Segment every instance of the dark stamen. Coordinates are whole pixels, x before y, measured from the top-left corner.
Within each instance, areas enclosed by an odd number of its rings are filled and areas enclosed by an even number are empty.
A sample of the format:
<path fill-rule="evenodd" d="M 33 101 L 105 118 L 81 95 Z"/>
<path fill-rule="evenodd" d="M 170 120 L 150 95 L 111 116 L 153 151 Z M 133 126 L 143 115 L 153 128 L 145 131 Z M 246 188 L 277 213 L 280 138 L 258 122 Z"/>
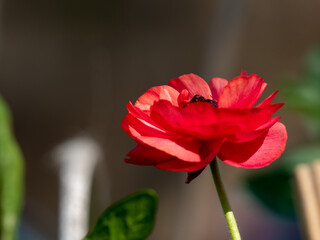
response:
<path fill-rule="evenodd" d="M 205 102 L 206 100 L 203 96 L 196 94 L 198 95 L 194 95 L 190 102 L 190 103 L 199 102 Z"/>
<path fill-rule="evenodd" d="M 206 99 L 202 96 L 197 94 L 198 95 L 194 95 L 190 102 L 190 103 L 201 102 L 207 102 L 211 104 L 211 106 L 216 107 L 218 107 L 218 102 L 216 100 L 210 99 Z"/>
<path fill-rule="evenodd" d="M 218 102 L 215 100 L 208 99 L 208 100 L 205 101 L 209 103 L 212 105 L 212 106 L 217 108 L 218 106 Z"/>

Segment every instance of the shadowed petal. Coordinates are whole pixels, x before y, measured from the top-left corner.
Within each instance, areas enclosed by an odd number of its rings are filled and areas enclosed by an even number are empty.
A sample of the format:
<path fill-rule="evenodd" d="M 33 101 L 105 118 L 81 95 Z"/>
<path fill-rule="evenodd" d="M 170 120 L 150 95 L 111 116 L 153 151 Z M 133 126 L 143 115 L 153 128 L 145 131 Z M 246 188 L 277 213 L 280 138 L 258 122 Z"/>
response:
<path fill-rule="evenodd" d="M 203 142 L 203 144 L 201 147 L 201 162 L 199 163 L 187 163 L 178 159 L 169 160 L 169 161 L 161 163 L 156 165 L 157 168 L 162 169 L 174 171 L 189 171 L 187 172 L 197 171 L 203 168 L 209 164 L 214 158 L 219 150 L 224 140 L 222 139 L 218 139 L 220 140 L 209 141 Z"/>
<path fill-rule="evenodd" d="M 126 133 L 131 135 L 130 127 L 134 129 L 138 132 L 139 132 L 139 135 L 147 136 L 162 137 L 172 137 L 177 136 L 176 134 L 169 132 L 168 131 L 151 124 L 142 119 L 135 117 L 130 113 L 128 113 L 123 120 L 122 119 L 121 125 L 123 129 Z"/>
<path fill-rule="evenodd" d="M 177 90 L 180 93 L 183 89 L 187 89 L 191 96 L 193 96 L 197 94 L 202 96 L 207 99 L 211 99 L 211 92 L 209 87 L 207 83 L 200 77 L 194 74 L 187 74 L 171 80 L 171 81 L 167 84 Z"/>
<path fill-rule="evenodd" d="M 167 100 L 173 104 L 173 105 L 178 106 L 177 99 L 179 95 L 179 92 L 173 88 L 169 86 L 165 85 L 161 86 L 157 86 L 150 89 L 146 92 L 136 101 L 135 106 L 144 111 L 149 111 L 154 102 L 159 100 L 162 99 Z"/>
<path fill-rule="evenodd" d="M 268 122 L 274 112 L 275 112 L 284 104 L 274 104 L 264 108 L 240 109 L 225 109 L 213 108 L 209 103 L 203 102 L 198 102 L 190 104 L 185 108 L 182 109 L 171 105 L 168 101 L 157 101 L 151 110 L 151 118 L 156 122 L 160 124 L 163 128 L 178 134 L 186 134 L 202 140 L 207 140 L 225 137 L 238 133 L 255 130 L 260 126 Z"/>
<path fill-rule="evenodd" d="M 253 168 L 259 168 L 268 165 L 275 160 L 281 155 L 285 148 L 287 138 L 287 134 L 285 126 L 281 123 L 277 122 L 275 125 L 270 128 L 268 132 L 257 138 L 249 142 L 239 143 L 235 143 L 225 142 L 222 146 L 217 156 L 224 162 L 228 164 L 236 167 Z"/>
<path fill-rule="evenodd" d="M 219 108 L 251 108 L 256 102 L 260 97 L 267 85 L 258 75 L 253 74 L 247 77 L 242 76 L 235 78 L 229 81 L 228 85 L 224 88 L 219 98 L 218 105 Z"/>
<path fill-rule="evenodd" d="M 157 164 L 161 162 L 167 161 L 173 158 L 175 158 L 174 157 L 156 149 L 143 145 L 139 144 L 125 156 L 129 157 L 125 159 L 125 162 L 139 165 L 150 166 Z"/>
<path fill-rule="evenodd" d="M 185 181 L 186 184 L 188 184 L 193 180 L 199 176 L 203 171 L 205 168 L 205 167 L 201 169 L 196 171 L 189 171 L 187 175 L 187 179 Z"/>
<path fill-rule="evenodd" d="M 278 90 L 274 92 L 259 104 L 255 107 L 265 107 L 269 105 L 271 103 L 278 92 Z"/>
<path fill-rule="evenodd" d="M 200 145 L 201 143 L 195 139 L 187 139 L 189 138 L 181 139 L 171 139 L 151 137 L 141 136 L 137 136 L 136 138 L 141 142 L 147 145 L 155 148 L 166 153 L 176 157 L 182 160 L 182 161 L 191 162 L 200 162 L 201 160 L 199 154 L 200 149 Z"/>
<path fill-rule="evenodd" d="M 126 107 L 127 107 L 129 113 L 133 115 L 133 117 L 135 117 L 148 121 L 153 121 L 148 114 L 145 114 L 147 113 L 143 111 L 139 108 L 135 106 L 129 101 L 129 102 Z"/>
<path fill-rule="evenodd" d="M 188 90 L 185 89 L 181 91 L 178 97 L 178 104 L 180 108 L 184 108 L 185 107 L 189 104 L 190 100 L 190 92 L 189 94 Z"/>
<path fill-rule="evenodd" d="M 241 70 L 240 72 L 240 76 L 248 76 L 248 74 L 245 70 Z"/>
<path fill-rule="evenodd" d="M 122 127 L 125 132 L 139 143 L 143 144 L 176 157 L 184 161 L 191 162 L 201 162 L 199 154 L 201 142 L 195 138 L 184 136 L 178 135 L 175 133 L 170 132 L 160 127 L 160 128 L 153 124 L 135 116 L 130 113 L 128 113 L 122 121 L 121 124 Z M 139 113 L 139 111 L 136 112 Z"/>
<path fill-rule="evenodd" d="M 221 93 L 224 88 L 228 83 L 229 82 L 225 79 L 221 78 L 212 78 L 209 83 L 209 86 L 211 90 L 212 98 L 218 101 Z"/>
<path fill-rule="evenodd" d="M 262 125 L 256 129 L 255 130 L 241 133 L 238 133 L 228 138 L 227 142 L 232 142 L 236 143 L 247 142 L 255 139 L 261 135 L 268 131 L 268 129 L 274 125 L 275 123 L 279 121 L 280 117 L 277 117 L 273 118 L 268 122 L 267 123 Z"/>
<path fill-rule="evenodd" d="M 159 168 L 160 169 L 172 171 L 188 171 L 188 172 L 192 171 L 196 171 L 201 169 L 205 167 L 207 164 L 201 162 L 199 163 L 190 163 L 183 161 L 180 160 L 176 158 L 175 159 L 155 165 L 155 167 Z"/>
<path fill-rule="evenodd" d="M 175 136 L 170 138 L 170 136 L 161 137 L 155 136 L 145 136 L 140 134 L 145 132 L 143 129 L 134 129 L 130 124 L 128 130 L 128 134 L 134 138 L 138 143 L 144 144 L 150 147 L 156 148 L 157 150 L 162 151 L 170 155 L 177 157 L 183 161 L 190 162 L 200 162 L 201 160 L 199 155 L 201 142 L 195 138 L 187 137 L 182 136 L 178 137 Z"/>

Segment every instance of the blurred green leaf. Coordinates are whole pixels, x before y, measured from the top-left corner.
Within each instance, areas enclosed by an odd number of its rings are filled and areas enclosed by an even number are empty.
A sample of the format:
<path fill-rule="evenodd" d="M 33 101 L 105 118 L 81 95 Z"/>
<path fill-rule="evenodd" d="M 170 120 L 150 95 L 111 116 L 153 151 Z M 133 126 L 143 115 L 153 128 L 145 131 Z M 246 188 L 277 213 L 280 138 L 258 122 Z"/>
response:
<path fill-rule="evenodd" d="M 11 118 L 9 108 L 0 96 L 0 239 L 8 240 L 15 239 L 19 220 L 22 202 L 23 188 L 23 176 L 24 166 L 22 154 L 14 137 L 11 125 Z"/>
<path fill-rule="evenodd" d="M 288 85 L 284 91 L 285 97 L 287 98 L 288 102 L 288 106 L 293 109 L 297 110 L 303 114 L 312 118 L 316 118 L 314 119 L 317 120 L 319 125 L 320 125 L 320 88 L 319 88 L 314 84 L 308 83 L 304 81 L 303 84 L 292 84 Z M 319 78 L 319 82 L 320 84 L 320 80 Z"/>
<path fill-rule="evenodd" d="M 294 148 L 287 152 L 286 153 L 283 158 L 281 162 L 281 168 L 285 169 L 288 172 L 293 173 L 295 166 L 302 163 L 310 164 L 311 163 L 316 159 L 320 159 L 320 143 L 313 143 L 311 144 Z"/>
<path fill-rule="evenodd" d="M 316 138 L 320 137 L 320 73 L 320 46 L 316 46 L 311 49 L 305 56 L 304 64 L 302 74 L 296 77 L 287 79 L 284 86 L 282 91 L 286 99 L 287 105 L 290 108 L 299 112 L 303 116 L 308 118 L 308 122 L 306 122 L 307 127 L 311 134 L 315 136 Z"/>
<path fill-rule="evenodd" d="M 292 175 L 282 169 L 275 171 L 269 171 L 263 174 L 258 175 L 250 177 L 247 181 L 246 184 L 248 188 L 259 201 L 266 207 L 273 212 L 282 216 L 285 217 L 293 218 L 295 215 L 294 203 L 293 198 L 291 182 Z"/>
<path fill-rule="evenodd" d="M 305 67 L 304 67 L 306 74 L 312 77 L 312 79 L 316 79 L 320 80 L 320 46 L 315 46 L 317 47 L 314 47 L 306 54 Z"/>
<path fill-rule="evenodd" d="M 246 181 L 246 184 L 248 188 L 259 201 L 270 210 L 284 217 L 295 217 L 294 201 L 295 200 L 292 180 L 294 172 L 295 166 L 303 163 L 310 164 L 316 159 L 320 159 L 320 143 L 315 143 L 313 144 L 293 149 L 287 152 L 281 159 L 275 167 L 266 171 L 262 172 L 258 175 L 249 177 Z"/>
<path fill-rule="evenodd" d="M 99 218 L 91 232 L 86 236 L 85 240 L 142 240 L 147 238 L 151 233 L 154 225 L 157 207 L 157 194 L 152 190 L 143 190 L 132 194 L 110 206 Z"/>
<path fill-rule="evenodd" d="M 301 163 L 310 163 L 314 160 L 320 157 L 320 143 L 315 143 L 292 149 L 286 152 L 274 166 L 266 171 L 261 171 L 259 175 L 250 177 L 246 182 L 249 189 L 260 201 L 264 205 L 273 211 L 283 216 L 294 216 L 294 199 L 292 185 L 292 179 L 295 166 Z M 314 140 L 319 141 L 320 133 L 320 46 L 316 46 L 309 51 L 305 56 L 302 73 L 295 77 L 288 78 L 284 81 L 285 85 L 281 91 L 285 98 L 286 106 L 291 109 L 297 111 L 304 119 L 306 130 L 309 130 L 310 135 L 314 137 Z"/>

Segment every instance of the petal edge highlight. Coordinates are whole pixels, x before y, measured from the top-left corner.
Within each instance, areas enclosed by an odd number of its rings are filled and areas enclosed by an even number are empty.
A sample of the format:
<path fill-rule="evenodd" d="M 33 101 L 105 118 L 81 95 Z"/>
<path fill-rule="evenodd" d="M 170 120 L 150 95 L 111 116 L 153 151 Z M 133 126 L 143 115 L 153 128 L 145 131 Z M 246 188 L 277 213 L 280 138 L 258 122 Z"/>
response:
<path fill-rule="evenodd" d="M 267 85 L 258 75 L 253 74 L 247 77 L 242 76 L 235 78 L 229 81 L 228 85 L 224 88 L 220 95 L 218 103 L 218 108 L 252 108 L 253 106 L 260 97 Z"/>
<path fill-rule="evenodd" d="M 266 134 L 255 139 L 249 142 L 241 143 L 233 143 L 227 142 L 223 144 L 217 156 L 224 162 L 229 165 L 237 167 L 250 168 L 260 168 L 268 165 L 275 160 L 280 157 L 284 150 L 286 145 L 287 137 L 287 132 L 285 127 L 282 123 L 278 122 L 272 126 Z"/>

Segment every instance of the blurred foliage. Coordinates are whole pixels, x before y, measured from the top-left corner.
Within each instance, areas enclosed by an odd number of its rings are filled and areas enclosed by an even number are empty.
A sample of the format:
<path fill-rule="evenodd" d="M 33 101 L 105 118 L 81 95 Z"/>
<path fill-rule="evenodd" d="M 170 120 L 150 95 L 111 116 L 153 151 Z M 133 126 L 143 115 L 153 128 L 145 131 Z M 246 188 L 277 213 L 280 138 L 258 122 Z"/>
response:
<path fill-rule="evenodd" d="M 282 159 L 270 169 L 259 174 L 248 178 L 246 184 L 249 189 L 261 203 L 273 212 L 282 216 L 290 218 L 294 218 L 296 216 L 295 209 L 294 196 L 293 173 L 295 166 L 301 163 L 310 163 L 320 157 L 320 143 L 314 143 L 316 144 L 299 147 L 287 152 Z"/>
<path fill-rule="evenodd" d="M 142 240 L 147 238 L 151 233 L 154 225 L 157 207 L 157 194 L 152 190 L 141 190 L 113 204 L 100 216 L 91 232 L 86 236 L 85 240 Z"/>
<path fill-rule="evenodd" d="M 246 182 L 249 189 L 256 197 L 261 203 L 273 212 L 281 215 L 287 217 L 291 218 L 295 217 L 294 204 L 291 185 L 291 174 L 287 172 L 282 169 L 278 169 L 274 171 L 269 171 L 265 173 L 257 175 L 250 178 Z"/>
<path fill-rule="evenodd" d="M 285 85 L 281 91 L 286 99 L 287 107 L 298 112 L 308 120 L 306 127 L 315 138 L 320 138 L 320 46 L 314 48 L 306 54 L 304 66 L 302 72 L 299 76 L 287 79 Z"/>
<path fill-rule="evenodd" d="M 274 212 L 282 216 L 291 217 L 295 217 L 294 188 L 292 179 L 295 166 L 301 163 L 310 163 L 316 159 L 320 159 L 320 46 L 311 49 L 306 55 L 304 63 L 302 73 L 296 77 L 287 78 L 281 91 L 285 97 L 286 107 L 295 111 L 301 116 L 304 117 L 306 130 L 309 130 L 312 137 L 311 144 L 304 146 L 298 146 L 285 152 L 279 161 L 266 171 L 262 171 L 259 175 L 248 177 L 246 184 L 250 191 L 259 199 L 261 203 Z"/>
<path fill-rule="evenodd" d="M 0 96 L 0 239 L 7 240 L 16 239 L 16 233 L 19 222 L 23 193 L 23 170 L 24 172 L 23 158 L 21 152 L 13 134 L 11 123 L 11 118 L 9 108 Z"/>

